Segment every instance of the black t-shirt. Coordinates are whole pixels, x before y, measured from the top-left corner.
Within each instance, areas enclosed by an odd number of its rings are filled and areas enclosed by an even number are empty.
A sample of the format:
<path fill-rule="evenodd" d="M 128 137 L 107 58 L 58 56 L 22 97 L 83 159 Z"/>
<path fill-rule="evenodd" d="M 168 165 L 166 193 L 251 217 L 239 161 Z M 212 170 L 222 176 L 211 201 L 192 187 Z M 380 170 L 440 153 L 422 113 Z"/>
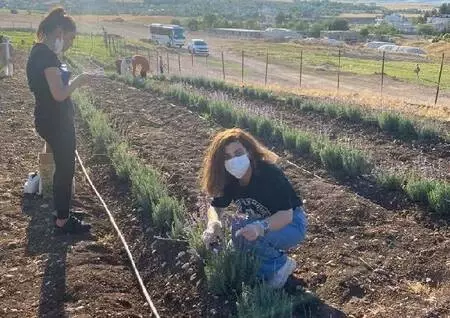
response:
<path fill-rule="evenodd" d="M 44 44 L 38 43 L 33 46 L 27 65 L 27 70 L 28 84 L 35 97 L 36 102 L 35 113 L 36 124 L 41 125 L 52 125 L 60 123 L 69 123 L 73 122 L 74 112 L 72 102 L 69 96 L 65 101 L 59 102 L 54 99 L 45 76 L 44 70 L 51 67 L 56 67 L 60 69 L 62 79 L 64 84 L 68 86 L 68 81 L 70 77 L 70 73 L 60 61 L 55 53 Z"/>
<path fill-rule="evenodd" d="M 239 181 L 235 178 L 232 178 L 232 182 L 225 187 L 223 196 L 214 198 L 211 204 L 213 207 L 226 208 L 233 200 L 238 207 L 239 212 L 248 214 L 252 218 L 266 218 L 279 211 L 283 210 L 294 209 L 301 206 L 302 202 L 295 192 L 291 184 L 280 168 L 273 164 L 263 162 L 259 162 L 257 167 L 253 172 L 251 179 L 248 185 L 243 187 L 239 185 Z"/>

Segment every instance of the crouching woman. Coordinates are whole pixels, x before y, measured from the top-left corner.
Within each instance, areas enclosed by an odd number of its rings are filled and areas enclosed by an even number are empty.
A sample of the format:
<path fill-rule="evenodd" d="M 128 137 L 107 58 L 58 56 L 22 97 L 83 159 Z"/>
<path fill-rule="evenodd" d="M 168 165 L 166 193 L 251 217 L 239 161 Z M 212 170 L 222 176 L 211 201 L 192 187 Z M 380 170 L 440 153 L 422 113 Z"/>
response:
<path fill-rule="evenodd" d="M 203 232 L 203 241 L 209 249 L 223 237 L 222 224 L 220 220 L 225 208 L 234 202 L 238 209 L 232 220 L 232 239 L 234 247 L 245 250 L 251 250 L 255 253 L 261 264 L 258 275 L 261 279 L 266 280 L 268 285 L 274 288 L 282 288 L 296 267 L 296 261 L 286 255 L 287 250 L 296 246 L 304 240 L 307 227 L 307 219 L 302 207 L 302 203 L 285 175 L 276 165 L 277 155 L 267 149 L 248 133 L 240 129 L 235 128 L 226 130 L 217 134 L 210 145 L 203 162 L 202 187 L 205 192 L 213 198 L 207 213 L 208 219 L 207 229 Z"/>

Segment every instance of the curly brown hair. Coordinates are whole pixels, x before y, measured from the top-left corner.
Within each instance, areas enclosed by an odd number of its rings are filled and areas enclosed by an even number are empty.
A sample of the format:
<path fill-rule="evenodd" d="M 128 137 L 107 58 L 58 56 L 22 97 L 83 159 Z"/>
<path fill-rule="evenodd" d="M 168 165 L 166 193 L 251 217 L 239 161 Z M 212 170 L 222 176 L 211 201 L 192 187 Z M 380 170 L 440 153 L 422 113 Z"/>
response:
<path fill-rule="evenodd" d="M 255 169 L 259 162 L 263 161 L 271 163 L 275 163 L 278 159 L 277 155 L 268 149 L 254 138 L 250 133 L 238 128 L 232 128 L 218 133 L 214 137 L 206 152 L 203 162 L 201 181 L 202 190 L 211 196 L 218 196 L 223 195 L 224 187 L 230 182 L 231 178 L 230 174 L 225 169 L 225 147 L 233 142 L 240 142 L 248 152 L 251 162 L 252 168 Z"/>

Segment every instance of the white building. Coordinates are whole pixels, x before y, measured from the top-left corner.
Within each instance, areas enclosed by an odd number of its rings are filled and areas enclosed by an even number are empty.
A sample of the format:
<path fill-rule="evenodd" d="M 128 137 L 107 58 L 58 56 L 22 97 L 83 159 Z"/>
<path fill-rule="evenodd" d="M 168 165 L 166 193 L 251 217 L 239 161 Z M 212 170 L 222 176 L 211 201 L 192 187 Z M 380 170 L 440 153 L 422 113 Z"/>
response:
<path fill-rule="evenodd" d="M 417 32 L 417 28 L 405 17 L 399 14 L 395 13 L 394 14 L 386 15 L 382 18 L 377 18 L 376 20 L 376 24 L 379 25 L 382 23 L 386 23 L 393 26 L 396 29 L 402 33 L 411 34 L 413 34 Z"/>
<path fill-rule="evenodd" d="M 446 16 L 435 17 L 431 17 L 427 18 L 427 24 L 430 24 L 435 30 L 439 32 L 443 32 L 447 30 L 450 30 L 450 16 L 448 15 L 444 15 Z"/>

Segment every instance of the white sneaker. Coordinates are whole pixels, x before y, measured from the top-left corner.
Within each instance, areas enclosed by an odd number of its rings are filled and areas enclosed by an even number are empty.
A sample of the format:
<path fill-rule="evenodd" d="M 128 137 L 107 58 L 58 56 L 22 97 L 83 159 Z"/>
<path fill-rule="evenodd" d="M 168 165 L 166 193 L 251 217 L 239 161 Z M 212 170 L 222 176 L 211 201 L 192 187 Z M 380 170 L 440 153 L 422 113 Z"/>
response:
<path fill-rule="evenodd" d="M 275 289 L 279 289 L 283 287 L 286 283 L 288 278 L 293 272 L 295 269 L 297 265 L 296 261 L 292 258 L 288 257 L 286 262 L 274 275 L 267 283 L 268 286 Z"/>

